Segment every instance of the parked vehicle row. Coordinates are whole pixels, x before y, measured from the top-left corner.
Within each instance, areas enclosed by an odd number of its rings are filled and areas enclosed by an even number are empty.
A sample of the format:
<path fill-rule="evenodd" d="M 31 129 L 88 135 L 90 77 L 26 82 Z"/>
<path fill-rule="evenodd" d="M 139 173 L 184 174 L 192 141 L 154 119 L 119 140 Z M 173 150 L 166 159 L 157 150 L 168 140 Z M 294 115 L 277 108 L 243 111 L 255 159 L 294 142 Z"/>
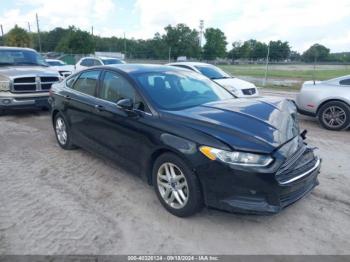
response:
<path fill-rule="evenodd" d="M 286 99 L 261 97 L 246 99 L 238 98 L 221 86 L 202 75 L 188 70 L 171 66 L 137 65 L 121 65 L 96 67 L 80 71 L 60 82 L 53 85 L 49 99 L 52 109 L 52 121 L 58 144 L 64 149 L 71 149 L 77 146 L 105 156 L 119 163 L 141 177 L 153 186 L 161 204 L 171 213 L 180 217 L 189 216 L 199 211 L 204 205 L 232 212 L 254 213 L 263 214 L 276 213 L 304 196 L 317 186 L 321 160 L 304 141 L 304 132 L 301 136 L 296 116 L 296 108 L 294 103 Z"/>

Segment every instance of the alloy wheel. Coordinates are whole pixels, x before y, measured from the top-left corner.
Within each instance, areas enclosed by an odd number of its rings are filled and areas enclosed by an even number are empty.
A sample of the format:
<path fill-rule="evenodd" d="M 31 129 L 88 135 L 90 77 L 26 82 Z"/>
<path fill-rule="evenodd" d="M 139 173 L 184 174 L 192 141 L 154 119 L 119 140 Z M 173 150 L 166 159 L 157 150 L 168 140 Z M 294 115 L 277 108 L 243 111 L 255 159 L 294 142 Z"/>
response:
<path fill-rule="evenodd" d="M 347 116 L 345 111 L 340 107 L 336 106 L 331 106 L 327 108 L 326 108 L 323 113 L 322 115 L 322 119 L 325 125 L 329 127 L 330 128 L 338 128 L 342 126 L 347 120 Z"/>
<path fill-rule="evenodd" d="M 65 145 L 67 142 L 67 132 L 66 125 L 64 121 L 61 117 L 59 117 L 56 119 L 56 123 L 55 127 L 57 138 L 58 140 L 61 145 Z"/>
<path fill-rule="evenodd" d="M 157 174 L 157 185 L 161 196 L 166 203 L 168 205 L 173 208 L 177 209 L 181 209 L 187 204 L 189 196 L 189 189 L 185 175 L 183 173 L 179 167 L 172 163 L 168 162 L 162 164 L 159 168 Z"/>

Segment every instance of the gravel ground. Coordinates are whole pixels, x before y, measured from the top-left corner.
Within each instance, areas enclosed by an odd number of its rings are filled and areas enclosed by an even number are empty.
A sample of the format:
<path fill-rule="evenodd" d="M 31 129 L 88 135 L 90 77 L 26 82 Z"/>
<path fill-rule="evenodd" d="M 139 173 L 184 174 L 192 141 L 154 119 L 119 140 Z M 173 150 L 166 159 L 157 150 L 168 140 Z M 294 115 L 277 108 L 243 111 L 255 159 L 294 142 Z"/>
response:
<path fill-rule="evenodd" d="M 323 159 L 323 165 L 320 177 L 320 185 L 308 196 L 277 215 L 269 216 L 258 216 L 238 215 L 207 209 L 191 218 L 181 219 L 168 214 L 158 202 L 152 188 L 138 178 L 128 173 L 112 163 L 80 149 L 72 151 L 64 151 L 58 147 L 50 124 L 49 115 L 43 112 L 35 112 L 28 114 L 7 115 L 0 118 L 0 254 L 183 254 L 350 254 L 350 154 L 349 131 L 339 132 L 332 132 L 321 129 L 313 119 L 302 117 L 301 126 L 309 130 L 308 141 L 319 148 L 319 153 Z"/>

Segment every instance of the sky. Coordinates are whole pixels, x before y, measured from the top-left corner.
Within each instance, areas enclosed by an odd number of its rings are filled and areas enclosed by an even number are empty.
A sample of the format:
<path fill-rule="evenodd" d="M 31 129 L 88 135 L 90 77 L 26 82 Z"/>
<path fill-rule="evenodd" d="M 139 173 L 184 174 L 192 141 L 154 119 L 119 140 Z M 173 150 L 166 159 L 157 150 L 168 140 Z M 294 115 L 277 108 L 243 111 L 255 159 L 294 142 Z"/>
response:
<path fill-rule="evenodd" d="M 235 41 L 242 41 L 250 39 L 256 39 L 263 42 L 267 42 L 278 39 L 289 42 L 293 50 L 300 52 L 304 51 L 314 43 L 320 43 L 330 48 L 332 52 L 350 51 L 350 0 L 335 0 L 331 1 L 319 0 L 185 0 L 15 0 L 0 0 L 0 22 L 3 26 L 5 33 L 12 28 L 15 24 L 28 30 L 28 21 L 32 31 L 37 30 L 34 14 L 38 13 L 41 30 L 50 30 L 56 27 L 67 27 L 72 24 L 81 29 L 90 31 L 93 25 L 95 35 L 122 37 L 125 32 L 127 38 L 152 38 L 156 32 L 163 33 L 164 27 L 170 24 L 184 23 L 198 30 L 200 20 L 203 19 L 205 28 L 212 27 L 219 28 L 225 33 L 229 46 Z"/>

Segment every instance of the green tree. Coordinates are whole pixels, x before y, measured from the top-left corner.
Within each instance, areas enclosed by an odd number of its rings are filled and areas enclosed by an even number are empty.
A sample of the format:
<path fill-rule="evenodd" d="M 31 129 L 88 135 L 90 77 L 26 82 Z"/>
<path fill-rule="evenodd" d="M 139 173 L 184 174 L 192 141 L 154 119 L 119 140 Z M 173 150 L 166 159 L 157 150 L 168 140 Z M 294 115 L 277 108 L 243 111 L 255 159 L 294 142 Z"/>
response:
<path fill-rule="evenodd" d="M 61 39 L 56 47 L 56 50 L 59 51 L 68 53 L 85 54 L 89 54 L 93 52 L 94 52 L 95 48 L 94 39 L 88 32 L 78 29 L 73 26 L 72 25 L 69 29 L 68 33 L 62 38 Z"/>
<path fill-rule="evenodd" d="M 329 57 L 330 53 L 330 49 L 322 45 L 315 43 L 317 44 L 312 45 L 309 49 L 304 52 L 302 56 L 303 61 L 308 62 L 323 61 L 327 61 L 327 60 Z"/>
<path fill-rule="evenodd" d="M 242 43 L 238 41 L 236 41 L 232 43 L 232 48 L 228 53 L 227 57 L 230 59 L 235 60 L 241 58 L 240 49 L 242 45 Z"/>
<path fill-rule="evenodd" d="M 291 61 L 300 61 L 301 59 L 301 55 L 296 51 L 292 51 L 291 50 L 290 55 L 289 57 Z"/>
<path fill-rule="evenodd" d="M 204 58 L 209 60 L 213 60 L 217 58 L 222 58 L 226 56 L 226 44 L 227 46 L 226 38 L 225 34 L 219 29 L 211 28 L 207 28 L 205 31 L 204 35 L 206 40 L 206 42 L 203 48 L 203 52 Z"/>
<path fill-rule="evenodd" d="M 277 41 L 270 41 L 270 54 L 269 56 L 271 61 L 279 61 L 287 59 L 290 55 L 291 50 L 288 42 L 283 42 L 279 40 Z"/>
<path fill-rule="evenodd" d="M 31 40 L 30 36 L 24 29 L 19 27 L 16 24 L 15 27 L 8 32 L 5 36 L 5 45 L 9 46 L 24 47 L 30 47 L 31 45 Z"/>
<path fill-rule="evenodd" d="M 163 40 L 166 42 L 168 47 L 171 48 L 171 54 L 172 58 L 176 58 L 179 56 L 185 56 L 195 58 L 199 58 L 201 50 L 199 44 L 198 31 L 190 29 L 189 27 L 184 24 L 179 24 L 174 27 L 170 25 L 164 28 L 166 33 L 163 37 Z"/>

